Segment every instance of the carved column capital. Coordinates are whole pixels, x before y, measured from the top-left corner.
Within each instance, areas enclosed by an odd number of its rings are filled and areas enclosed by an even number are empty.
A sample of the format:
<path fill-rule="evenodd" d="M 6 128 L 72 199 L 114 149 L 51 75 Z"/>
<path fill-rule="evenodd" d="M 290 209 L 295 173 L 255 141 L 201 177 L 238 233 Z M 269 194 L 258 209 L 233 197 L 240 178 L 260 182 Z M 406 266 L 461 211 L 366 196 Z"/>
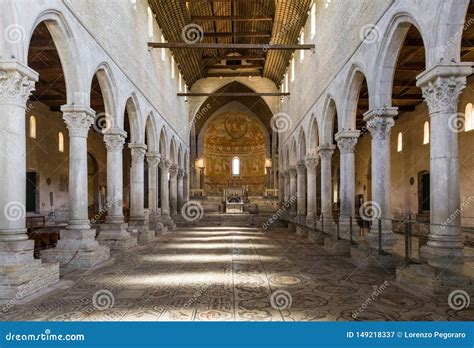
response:
<path fill-rule="evenodd" d="M 13 105 L 25 107 L 27 101 L 32 92 L 35 88 L 35 84 L 38 80 L 38 74 L 33 70 L 14 60 L 0 60 L 0 104 L 5 105 Z"/>
<path fill-rule="evenodd" d="M 143 163 L 147 147 L 145 144 L 130 144 L 127 146 L 131 149 L 132 165 L 132 166 L 141 164 Z"/>
<path fill-rule="evenodd" d="M 398 115 L 398 108 L 394 107 L 386 107 L 382 108 L 374 109 L 367 111 L 364 115 L 364 121 L 366 121 L 366 126 L 371 134 L 372 138 L 378 140 L 382 140 L 389 139 L 392 128 L 394 124 L 394 117 Z"/>
<path fill-rule="evenodd" d="M 338 132 L 335 136 L 335 139 L 337 142 L 338 147 L 342 155 L 343 154 L 353 153 L 359 137 L 360 133 L 359 129 L 354 131 L 342 131 Z"/>
<path fill-rule="evenodd" d="M 308 157 L 305 162 L 308 174 L 316 174 L 317 170 L 317 167 L 319 162 L 319 158 L 317 157 Z"/>
<path fill-rule="evenodd" d="M 330 145 L 326 144 L 328 145 L 323 145 L 318 148 L 318 154 L 322 161 L 330 161 L 334 152 L 335 148 L 335 146 L 334 145 Z"/>
<path fill-rule="evenodd" d="M 297 169 L 295 167 L 291 167 L 288 169 L 289 177 L 292 178 L 296 178 L 297 176 Z"/>
<path fill-rule="evenodd" d="M 176 164 L 172 164 L 171 166 L 170 164 L 169 170 L 170 176 L 171 178 L 175 178 L 176 177 L 178 172 L 178 168 Z"/>
<path fill-rule="evenodd" d="M 159 167 L 164 171 L 168 172 L 170 168 L 171 163 L 167 160 L 162 159 L 159 164 Z"/>
<path fill-rule="evenodd" d="M 87 138 L 88 133 L 91 126 L 94 123 L 95 111 L 90 108 L 86 106 L 70 105 L 65 105 L 60 108 L 63 113 L 63 119 L 67 126 L 69 133 L 69 137 L 78 137 Z"/>
<path fill-rule="evenodd" d="M 184 169 L 180 169 L 182 168 L 178 169 L 177 173 L 177 177 L 180 179 L 184 178 L 185 174 L 185 173 Z"/>
<path fill-rule="evenodd" d="M 298 175 L 304 175 L 306 171 L 306 165 L 304 160 L 298 162 L 296 167 Z"/>
<path fill-rule="evenodd" d="M 458 98 L 461 92 L 465 88 L 466 82 L 466 77 L 472 73 L 471 63 L 456 63 L 452 64 L 439 64 L 424 72 L 417 77 L 417 86 L 422 89 L 423 96 L 427 104 L 431 114 L 442 112 L 453 114 L 457 113 L 457 108 Z"/>
<path fill-rule="evenodd" d="M 157 168 L 160 161 L 160 154 L 157 152 L 148 152 L 146 155 L 146 157 L 147 163 L 150 168 Z"/>
<path fill-rule="evenodd" d="M 123 149 L 125 142 L 125 141 L 127 134 L 126 132 L 119 129 L 111 129 L 104 132 L 104 142 L 106 146 L 108 152 L 121 152 Z"/>

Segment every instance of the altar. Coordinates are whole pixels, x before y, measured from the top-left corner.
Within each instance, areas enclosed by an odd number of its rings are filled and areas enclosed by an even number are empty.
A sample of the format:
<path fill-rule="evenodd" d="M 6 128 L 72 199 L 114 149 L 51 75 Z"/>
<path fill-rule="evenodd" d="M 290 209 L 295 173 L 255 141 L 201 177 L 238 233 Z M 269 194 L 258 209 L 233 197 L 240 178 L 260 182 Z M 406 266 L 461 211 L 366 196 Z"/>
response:
<path fill-rule="evenodd" d="M 225 212 L 228 213 L 243 213 L 244 211 L 244 190 L 242 189 L 237 188 L 233 188 L 231 189 L 225 189 L 224 191 L 225 205 Z"/>

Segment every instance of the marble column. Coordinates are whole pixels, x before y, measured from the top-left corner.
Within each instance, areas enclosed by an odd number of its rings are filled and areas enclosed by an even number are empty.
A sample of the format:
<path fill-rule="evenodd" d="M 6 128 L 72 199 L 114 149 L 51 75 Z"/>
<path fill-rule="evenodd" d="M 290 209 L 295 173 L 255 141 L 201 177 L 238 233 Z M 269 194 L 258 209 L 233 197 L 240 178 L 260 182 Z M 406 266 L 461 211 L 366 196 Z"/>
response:
<path fill-rule="evenodd" d="M 282 207 L 285 200 L 285 177 L 283 173 L 281 171 L 278 176 L 278 180 L 279 198 L 279 206 Z"/>
<path fill-rule="evenodd" d="M 394 118 L 398 113 L 397 108 L 393 107 L 387 107 L 383 108 L 370 110 L 364 114 L 364 120 L 372 137 L 372 142 L 371 146 L 372 150 L 371 156 L 372 172 L 372 201 L 364 203 L 366 207 L 361 214 L 365 216 L 365 219 L 372 219 L 372 226 L 367 238 L 372 248 L 377 248 L 379 244 L 378 220 L 380 219 L 381 223 L 382 241 L 382 248 L 386 251 L 391 252 L 396 238 L 392 230 L 391 213 L 391 190 L 390 161 L 390 137 L 391 129 L 394 124 Z"/>
<path fill-rule="evenodd" d="M 300 222 L 305 224 L 306 214 L 306 198 L 307 194 L 306 181 L 306 168 L 305 161 L 299 161 L 297 164 L 297 190 L 298 194 L 297 203 L 297 215 L 300 220 Z"/>
<path fill-rule="evenodd" d="M 171 216 L 177 215 L 178 212 L 177 207 L 177 177 L 178 169 L 176 165 L 172 164 L 169 169 L 170 176 L 169 185 L 169 192 L 170 212 Z"/>
<path fill-rule="evenodd" d="M 14 60 L 0 60 L 0 195 L 0 258 L 0 305 L 20 300 L 25 297 L 34 295 L 53 285 L 59 281 L 59 268 L 57 263 L 46 264 L 34 259 L 34 240 L 28 240 L 26 225 L 26 149 L 25 120 L 26 104 L 38 78 L 38 74 L 29 68 Z"/>
<path fill-rule="evenodd" d="M 158 183 L 158 166 L 160 159 L 160 154 L 157 152 L 149 152 L 146 154 L 146 158 L 148 166 L 148 196 L 149 218 L 149 228 L 156 233 L 158 218 L 159 217 L 158 210 L 158 191 L 157 187 Z"/>
<path fill-rule="evenodd" d="M 334 223 L 332 211 L 332 174 L 331 163 L 332 157 L 335 147 L 334 145 L 323 145 L 319 147 L 319 152 L 321 172 L 321 211 L 322 217 L 321 221 L 324 233 L 331 234 L 335 231 L 334 228 Z"/>
<path fill-rule="evenodd" d="M 295 167 L 290 167 L 289 172 L 289 187 L 290 185 L 289 191 L 290 195 L 289 199 L 290 205 L 290 215 L 295 216 L 297 212 L 297 171 Z"/>
<path fill-rule="evenodd" d="M 289 181 L 290 183 L 290 176 L 288 168 L 284 173 L 284 185 L 283 190 L 284 196 L 284 202 L 288 202 L 290 197 L 289 186 L 290 186 Z"/>
<path fill-rule="evenodd" d="M 159 165 L 161 169 L 161 215 L 160 220 L 169 230 L 173 230 L 175 227 L 174 223 L 170 216 L 170 212 L 169 189 L 169 181 L 168 179 L 170 167 L 170 162 L 167 160 L 162 160 Z"/>
<path fill-rule="evenodd" d="M 356 231 L 357 221 L 354 217 L 355 215 L 355 165 L 354 150 L 361 132 L 356 130 L 354 131 L 341 131 L 337 133 L 335 137 L 340 153 L 340 215 L 339 219 L 340 237 L 349 240 L 351 218 L 352 216 L 352 222 L 353 232 Z"/>
<path fill-rule="evenodd" d="M 463 262 L 464 250 L 461 235 L 461 212 L 465 204 L 470 204 L 470 201 L 460 202 L 459 171 L 458 133 L 452 125 L 456 124 L 457 114 L 458 98 L 466 83 L 466 77 L 472 74 L 471 63 L 453 63 L 437 65 L 417 77 L 417 86 L 422 88 L 423 96 L 429 108 L 430 124 L 430 209 L 431 221 L 429 239 L 426 246 L 422 247 L 421 254 L 432 265 L 436 267 L 448 267 L 452 268 L 461 267 Z"/>
<path fill-rule="evenodd" d="M 318 217 L 316 216 L 317 210 L 316 200 L 317 194 L 317 190 L 316 173 L 318 165 L 319 157 L 309 157 L 306 159 L 307 177 L 307 224 L 314 227 L 314 223 Z"/>
<path fill-rule="evenodd" d="M 123 149 L 127 133 L 119 129 L 111 129 L 104 132 L 104 140 L 107 150 L 107 199 L 106 208 L 107 214 L 106 219 L 106 223 L 100 226 L 100 232 L 97 238 L 100 244 L 107 245 L 112 249 L 127 250 L 131 247 L 137 245 L 137 238 L 133 236 L 127 231 L 128 225 L 124 220 L 123 209 Z"/>
<path fill-rule="evenodd" d="M 146 242 L 154 238 L 154 232 L 149 230 L 148 224 L 145 217 L 144 202 L 144 160 L 147 147 L 145 144 L 128 144 L 129 148 L 131 149 L 132 165 L 130 169 L 130 210 L 129 229 L 132 233 L 137 235 L 139 242 Z"/>
<path fill-rule="evenodd" d="M 184 197 L 184 170 L 182 169 L 178 169 L 177 176 L 177 212 L 181 212 L 181 209 L 183 205 Z"/>
<path fill-rule="evenodd" d="M 87 138 L 89 130 L 94 121 L 95 112 L 90 107 L 75 105 L 66 105 L 61 107 L 63 117 L 69 132 L 69 219 L 66 229 L 60 231 L 60 238 L 55 249 L 48 249 L 41 252 L 42 259 L 46 261 L 58 261 L 61 266 L 66 266 L 71 269 L 80 268 L 91 268 L 110 257 L 110 251 L 108 246 L 99 244 L 96 240 L 96 229 L 91 229 L 88 217 L 88 185 L 87 162 Z"/>
<path fill-rule="evenodd" d="M 188 172 L 184 171 L 183 174 L 183 204 L 189 201 L 189 176 Z"/>

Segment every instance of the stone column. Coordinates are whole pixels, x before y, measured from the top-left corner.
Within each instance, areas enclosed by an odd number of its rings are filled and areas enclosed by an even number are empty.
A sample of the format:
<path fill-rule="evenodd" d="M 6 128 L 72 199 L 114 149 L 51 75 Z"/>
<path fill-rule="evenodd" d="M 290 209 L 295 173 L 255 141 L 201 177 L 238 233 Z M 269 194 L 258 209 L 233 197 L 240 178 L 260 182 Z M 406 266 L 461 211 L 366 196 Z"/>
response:
<path fill-rule="evenodd" d="M 157 187 L 158 183 L 158 165 L 160 160 L 160 156 L 158 152 L 147 152 L 146 156 L 148 167 L 148 195 L 149 217 L 149 228 L 156 233 L 158 218 L 159 217 L 158 210 L 158 191 Z"/>
<path fill-rule="evenodd" d="M 174 223 L 171 218 L 170 215 L 169 189 L 169 182 L 168 178 L 170 166 L 170 162 L 167 160 L 163 160 L 160 162 L 161 174 L 161 216 L 160 220 L 169 230 L 173 230 L 175 227 Z"/>
<path fill-rule="evenodd" d="M 169 185 L 169 192 L 170 212 L 171 216 L 177 215 L 178 211 L 177 210 L 177 177 L 178 169 L 176 165 L 172 164 L 169 169 L 170 176 Z"/>
<path fill-rule="evenodd" d="M 130 215 L 129 228 L 132 233 L 138 235 L 138 242 L 146 242 L 154 238 L 154 232 L 150 231 L 145 217 L 144 204 L 144 160 L 147 146 L 144 144 L 129 144 L 129 148 L 131 149 L 132 165 L 130 172 Z"/>
<path fill-rule="evenodd" d="M 472 74 L 471 63 L 456 63 L 436 66 L 418 76 L 417 85 L 422 88 L 424 98 L 429 108 L 430 120 L 430 208 L 431 222 L 429 240 L 426 246 L 422 247 L 421 254 L 432 265 L 438 267 L 448 267 L 452 268 L 461 267 L 464 253 L 461 235 L 461 213 L 462 209 L 460 199 L 459 175 L 458 130 L 456 129 L 458 98 L 466 83 L 466 77 Z"/>
<path fill-rule="evenodd" d="M 285 177 L 283 173 L 281 171 L 278 176 L 278 180 L 279 198 L 279 206 L 282 207 L 285 200 Z"/>
<path fill-rule="evenodd" d="M 287 202 L 289 201 L 290 195 L 289 189 L 290 185 L 289 183 L 290 181 L 290 176 L 288 168 L 284 173 L 284 185 L 283 189 L 284 195 L 284 201 Z"/>
<path fill-rule="evenodd" d="M 178 169 L 177 176 L 177 212 L 181 212 L 181 209 L 183 205 L 184 197 L 184 170 L 182 169 Z"/>
<path fill-rule="evenodd" d="M 304 161 L 299 161 L 297 164 L 297 190 L 298 194 L 297 203 L 297 216 L 301 221 L 299 222 L 305 223 L 306 213 L 306 198 L 307 194 L 306 190 L 306 166 Z"/>
<path fill-rule="evenodd" d="M 353 231 L 356 231 L 357 222 L 354 217 L 355 213 L 355 165 L 354 150 L 361 132 L 356 130 L 354 131 L 342 131 L 337 133 L 335 137 L 340 151 L 340 215 L 339 219 L 340 237 L 349 240 L 350 238 L 350 222 L 352 218 Z"/>
<path fill-rule="evenodd" d="M 319 159 L 316 157 L 309 157 L 306 159 L 307 177 L 307 224 L 313 226 L 317 218 L 316 214 L 317 210 L 316 202 L 317 192 L 316 173 Z"/>
<path fill-rule="evenodd" d="M 324 145 L 319 147 L 319 153 L 321 164 L 321 203 L 322 225 L 325 233 L 332 234 L 334 231 L 334 222 L 332 212 L 332 176 L 331 163 L 332 157 L 335 147 L 334 145 Z"/>
<path fill-rule="evenodd" d="M 48 249 L 41 252 L 42 260 L 53 261 L 59 261 L 60 265 L 73 269 L 78 268 L 90 268 L 110 257 L 110 251 L 108 246 L 98 244 L 96 240 L 96 231 L 90 228 L 90 223 L 88 217 L 88 186 L 87 163 L 87 138 L 89 130 L 94 121 L 94 111 L 88 107 L 76 105 L 66 105 L 60 108 L 63 112 L 63 119 L 67 126 L 69 133 L 69 219 L 66 229 L 60 231 L 60 238 L 55 249 Z"/>
<path fill-rule="evenodd" d="M 100 244 L 107 245 L 112 249 L 127 250 L 137 244 L 137 238 L 133 236 L 127 231 L 128 225 L 125 223 L 123 213 L 123 148 L 127 133 L 119 129 L 111 129 L 104 132 L 104 140 L 107 150 L 107 199 L 106 208 L 107 210 L 106 223 L 100 226 L 100 232 L 97 238 Z"/>
<path fill-rule="evenodd" d="M 188 172 L 184 171 L 183 174 L 183 204 L 189 201 L 189 177 Z"/>
<path fill-rule="evenodd" d="M 297 171 L 295 167 L 290 167 L 289 172 L 289 184 L 290 188 L 289 191 L 290 195 L 289 200 L 291 204 L 290 207 L 291 207 L 290 212 L 292 216 L 296 215 L 297 211 L 297 206 L 296 202 L 297 198 Z"/>
<path fill-rule="evenodd" d="M 372 137 L 372 162 L 372 201 L 366 202 L 361 210 L 361 218 L 372 220 L 371 230 L 367 236 L 367 239 L 372 247 L 377 248 L 379 244 L 378 225 L 378 220 L 381 219 L 382 239 L 382 246 L 385 251 L 391 251 L 396 238 L 392 231 L 391 212 L 391 188 L 390 165 L 390 137 L 391 129 L 394 124 L 394 118 L 398 113 L 397 108 L 390 107 L 370 110 L 364 114 L 364 119 L 367 123 L 367 127 Z"/>
<path fill-rule="evenodd" d="M 29 68 L 14 60 L 0 60 L 0 185 L 0 247 L 0 304 L 5 304 L 34 294 L 53 285 L 59 281 L 59 269 L 58 264 L 44 264 L 33 258 L 34 246 L 34 241 L 28 239 L 26 227 L 26 143 L 25 128 L 25 112 L 27 100 L 34 88 L 35 83 L 38 79 L 38 74 Z"/>

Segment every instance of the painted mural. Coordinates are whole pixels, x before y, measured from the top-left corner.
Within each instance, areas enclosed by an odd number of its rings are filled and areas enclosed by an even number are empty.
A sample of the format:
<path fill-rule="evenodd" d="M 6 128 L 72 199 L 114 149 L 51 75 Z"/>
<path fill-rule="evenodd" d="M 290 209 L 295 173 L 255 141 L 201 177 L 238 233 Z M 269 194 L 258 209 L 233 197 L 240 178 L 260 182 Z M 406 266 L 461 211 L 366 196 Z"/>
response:
<path fill-rule="evenodd" d="M 204 154 L 205 166 L 204 189 L 208 195 L 220 195 L 226 187 L 245 187 L 250 194 L 261 195 L 265 188 L 266 177 L 265 172 L 266 146 L 266 137 L 263 129 L 254 117 L 244 113 L 228 112 L 221 114 L 212 120 L 208 126 L 204 139 Z M 240 175 L 233 176 L 231 170 L 231 162 L 234 157 L 238 157 L 240 161 Z"/>

